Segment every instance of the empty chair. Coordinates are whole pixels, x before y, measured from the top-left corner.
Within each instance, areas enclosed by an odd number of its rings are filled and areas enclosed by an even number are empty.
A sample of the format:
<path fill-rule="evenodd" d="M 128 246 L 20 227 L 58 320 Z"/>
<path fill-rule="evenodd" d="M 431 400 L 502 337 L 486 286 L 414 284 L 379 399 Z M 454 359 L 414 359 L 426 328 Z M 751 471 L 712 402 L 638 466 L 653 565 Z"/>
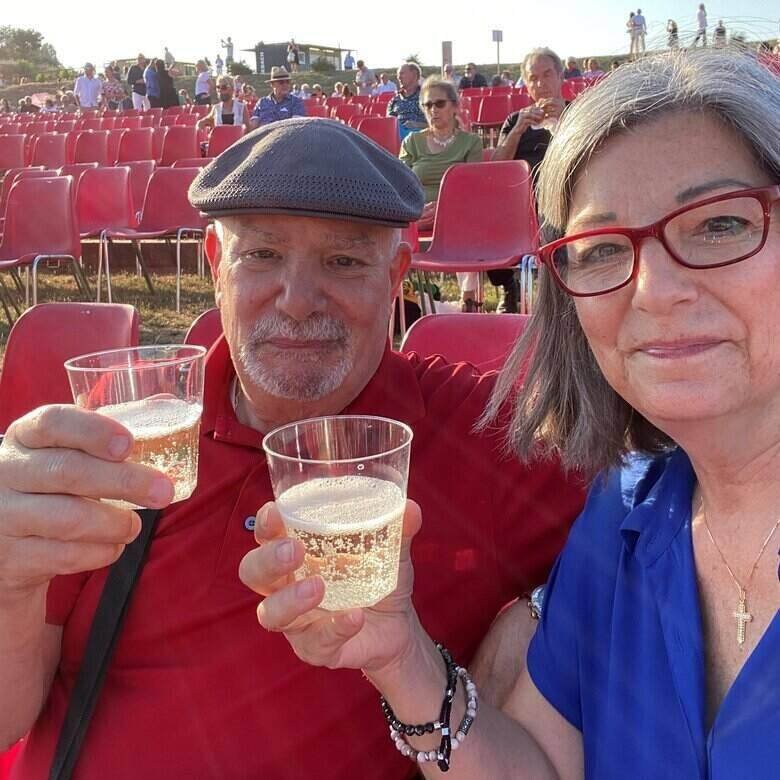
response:
<path fill-rule="evenodd" d="M 129 239 L 136 244 L 145 240 L 165 237 L 176 238 L 176 310 L 180 312 L 181 268 L 181 241 L 187 235 L 196 236 L 199 240 L 198 247 L 199 269 L 202 250 L 201 240 L 207 222 L 190 203 L 188 196 L 188 189 L 199 170 L 191 168 L 159 168 L 151 175 L 139 223 L 137 228 L 128 230 L 110 230 L 106 232 L 106 239 L 117 238 Z M 151 278 L 145 266 L 141 252 L 137 256 L 149 289 L 153 290 Z M 107 279 L 110 272 L 107 264 Z"/>
<path fill-rule="evenodd" d="M 337 105 L 332 109 L 332 117 L 346 123 L 351 117 L 363 114 L 363 109 L 361 105 L 347 104 L 343 104 Z"/>
<path fill-rule="evenodd" d="M 349 104 L 360 105 L 364 107 L 368 106 L 372 102 L 372 97 L 369 95 L 354 95 L 347 101 Z"/>
<path fill-rule="evenodd" d="M 153 128 L 140 128 L 125 131 L 119 146 L 117 157 L 117 162 L 135 161 L 142 160 L 154 160 L 153 142 L 154 132 Z"/>
<path fill-rule="evenodd" d="M 176 126 L 177 122 L 178 115 L 172 114 L 164 114 L 159 122 L 159 126 L 165 127 Z"/>
<path fill-rule="evenodd" d="M 213 129 L 209 137 L 206 155 L 209 157 L 216 157 L 226 149 L 242 137 L 244 133 L 244 128 L 240 125 L 217 125 Z"/>
<path fill-rule="evenodd" d="M 173 106 L 167 107 L 162 110 L 163 116 L 168 116 L 173 115 L 177 116 L 185 112 L 185 107 L 179 105 L 177 106 Z"/>
<path fill-rule="evenodd" d="M 532 105 L 534 101 L 532 99 L 527 93 L 517 92 L 513 92 L 510 97 L 511 110 L 514 112 L 522 110 Z M 567 82 L 564 82 L 565 85 Z"/>
<path fill-rule="evenodd" d="M 183 158 L 175 161 L 171 167 L 176 168 L 202 168 L 209 164 L 215 158 L 209 157 L 206 158 L 202 157 L 198 157 L 196 158 Z"/>
<path fill-rule="evenodd" d="M 198 115 L 189 113 L 181 113 L 176 116 L 176 125 L 195 126 L 200 118 Z"/>
<path fill-rule="evenodd" d="M 39 406 L 55 403 L 72 403 L 72 396 L 64 364 L 66 360 L 82 354 L 110 349 L 137 346 L 139 341 L 139 319 L 137 310 L 133 306 L 118 304 L 72 303 L 48 303 L 31 307 L 20 316 L 9 333 L 0 380 L 0 432 L 5 432 L 13 421 Z"/>
<path fill-rule="evenodd" d="M 211 308 L 200 314 L 189 327 L 184 339 L 184 344 L 202 346 L 209 349 L 222 334 L 223 331 L 219 309 L 215 308 Z"/>
<path fill-rule="evenodd" d="M 25 164 L 25 135 L 21 134 L 2 134 L 0 137 L 0 170 L 6 170 L 12 168 L 23 167 Z"/>
<path fill-rule="evenodd" d="M 189 113 L 193 114 L 200 118 L 207 116 L 210 111 L 210 105 L 191 105 L 189 108 Z"/>
<path fill-rule="evenodd" d="M 489 88 L 475 87 L 468 87 L 460 90 L 460 95 L 468 97 L 479 97 L 484 96 L 489 94 Z"/>
<path fill-rule="evenodd" d="M 102 120 L 100 117 L 85 117 L 80 121 L 79 128 L 82 130 L 99 130 L 108 129 L 102 126 Z"/>
<path fill-rule="evenodd" d="M 357 127 L 358 130 L 366 135 L 378 144 L 395 156 L 398 156 L 400 149 L 400 140 L 398 126 L 398 122 L 396 117 L 380 117 L 370 116 L 362 118 Z"/>
<path fill-rule="evenodd" d="M 161 165 L 168 166 L 178 159 L 185 158 L 194 158 L 200 156 L 200 149 L 198 137 L 198 131 L 197 127 L 179 126 L 167 127 L 161 157 Z"/>
<path fill-rule="evenodd" d="M 66 155 L 66 145 L 67 135 L 64 133 L 49 133 L 38 136 L 32 150 L 31 159 L 31 164 L 37 166 L 42 166 L 46 168 L 58 168 L 66 164 L 67 160 Z"/>
<path fill-rule="evenodd" d="M 109 164 L 108 146 L 108 131 L 83 131 L 78 134 L 74 148 L 73 163 L 80 163 L 95 162 L 101 165 L 105 165 Z"/>
<path fill-rule="evenodd" d="M 86 163 L 72 163 L 62 166 L 58 171 L 59 175 L 71 176 L 73 179 L 73 192 L 74 202 L 77 195 L 80 182 L 83 175 L 87 170 L 93 169 L 99 167 L 98 162 L 90 162 Z"/>
<path fill-rule="evenodd" d="M 37 273 L 39 263 L 43 260 L 53 259 L 69 261 L 79 290 L 90 298 L 89 286 L 78 261 L 81 255 L 80 240 L 76 223 L 73 181 L 71 176 L 23 178 L 15 182 L 9 192 L 5 215 L 5 227 L 0 245 L 0 271 L 10 271 L 19 288 L 18 268 L 32 269 L 32 304 L 37 303 Z M 29 282 L 25 287 L 25 304 L 29 304 Z"/>
<path fill-rule="evenodd" d="M 123 137 L 129 131 L 121 128 L 108 130 L 108 140 L 107 151 L 109 164 L 112 165 L 117 161 L 120 143 Z"/>
<path fill-rule="evenodd" d="M 154 134 L 152 139 L 153 151 L 153 156 L 156 161 L 160 160 L 162 156 L 162 151 L 165 138 L 167 134 L 168 127 L 159 126 L 154 128 Z"/>
<path fill-rule="evenodd" d="M 511 102 L 511 96 L 507 94 L 501 95 L 488 95 L 482 98 L 473 125 L 479 128 L 483 128 L 500 127 L 511 112 L 512 107 Z"/>
<path fill-rule="evenodd" d="M 142 118 L 139 116 L 123 116 L 120 121 L 118 126 L 125 129 L 139 129 L 142 125 Z"/>
<path fill-rule="evenodd" d="M 330 116 L 328 108 L 325 105 L 319 104 L 311 100 L 305 101 L 305 111 L 307 116 L 326 118 Z"/>
<path fill-rule="evenodd" d="M 9 168 L 5 173 L 0 190 L 0 217 L 4 216 L 5 208 L 10 190 L 14 183 L 19 179 L 27 177 L 55 176 L 57 172 L 50 170 L 45 170 L 42 166 Z"/>
<path fill-rule="evenodd" d="M 115 167 L 102 167 L 86 171 L 82 177 L 76 197 L 76 211 L 81 241 L 93 237 L 99 237 L 98 257 L 97 288 L 97 300 L 100 300 L 103 263 L 105 257 L 108 298 L 109 304 L 112 300 L 108 256 L 109 244 L 106 238 L 107 231 L 115 229 L 133 228 L 137 224 L 133 207 L 130 176 L 130 168 L 122 166 Z"/>
<path fill-rule="evenodd" d="M 156 108 L 151 108 L 147 110 L 143 113 L 143 116 L 154 116 L 160 119 L 163 115 L 163 109 L 158 107 L 154 107 Z"/>
<path fill-rule="evenodd" d="M 153 160 L 143 160 L 139 161 L 127 161 L 120 164 L 130 170 L 130 180 L 133 212 L 136 217 L 136 222 L 142 209 L 149 180 L 156 167 L 156 162 Z"/>
<path fill-rule="evenodd" d="M 500 369 L 514 344 L 523 332 L 529 318 L 525 315 L 507 314 L 495 314 L 479 317 L 473 317 L 467 314 L 453 314 L 446 313 L 422 317 L 414 322 L 406 333 L 401 346 L 402 353 L 415 352 L 421 356 L 441 355 L 450 363 L 467 362 L 485 369 Z"/>
<path fill-rule="evenodd" d="M 159 119 L 156 115 L 150 114 L 144 114 L 141 118 L 141 128 L 151 128 L 159 126 Z"/>
<path fill-rule="evenodd" d="M 100 120 L 100 129 L 107 130 L 111 130 L 116 128 L 117 126 L 118 117 L 114 116 L 104 115 Z"/>

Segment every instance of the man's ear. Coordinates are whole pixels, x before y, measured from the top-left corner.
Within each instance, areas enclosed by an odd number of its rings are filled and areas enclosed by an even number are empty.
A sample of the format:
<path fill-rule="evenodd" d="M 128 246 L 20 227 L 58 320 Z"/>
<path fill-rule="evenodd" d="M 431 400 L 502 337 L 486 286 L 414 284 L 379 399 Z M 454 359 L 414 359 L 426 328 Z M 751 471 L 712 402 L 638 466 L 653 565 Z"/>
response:
<path fill-rule="evenodd" d="M 402 240 L 399 244 L 392 262 L 390 270 L 391 276 L 391 299 L 395 297 L 411 265 L 412 257 L 412 249 L 406 241 Z"/>
<path fill-rule="evenodd" d="M 222 246 L 220 238 L 214 224 L 209 224 L 206 229 L 204 239 L 204 247 L 206 255 L 215 287 L 215 298 L 216 304 L 219 308 L 221 296 L 220 264 L 222 253 Z"/>

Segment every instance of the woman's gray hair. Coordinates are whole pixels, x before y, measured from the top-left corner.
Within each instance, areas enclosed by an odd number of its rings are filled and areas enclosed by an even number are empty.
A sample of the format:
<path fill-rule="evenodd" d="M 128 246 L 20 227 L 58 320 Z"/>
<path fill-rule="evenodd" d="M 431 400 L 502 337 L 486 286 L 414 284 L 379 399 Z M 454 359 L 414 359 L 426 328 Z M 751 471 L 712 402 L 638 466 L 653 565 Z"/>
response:
<path fill-rule="evenodd" d="M 734 130 L 752 152 L 759 166 L 775 181 L 780 181 L 780 79 L 759 64 L 753 55 L 738 51 L 711 49 L 693 52 L 679 52 L 644 58 L 620 68 L 576 99 L 564 114 L 540 168 L 537 193 L 544 243 L 565 235 L 573 189 L 592 156 L 614 136 L 673 111 L 705 112 Z M 514 411 L 507 442 L 520 458 L 559 456 L 564 464 L 592 474 L 605 467 L 620 464 L 629 451 L 658 454 L 674 444 L 669 437 L 646 420 L 614 391 L 602 374 L 580 326 L 573 300 L 556 285 L 546 268 L 540 268 L 538 301 L 526 330 L 513 349 L 480 424 L 481 428 L 498 421 L 502 406 L 513 396 L 519 375 L 525 379 L 514 400 Z"/>

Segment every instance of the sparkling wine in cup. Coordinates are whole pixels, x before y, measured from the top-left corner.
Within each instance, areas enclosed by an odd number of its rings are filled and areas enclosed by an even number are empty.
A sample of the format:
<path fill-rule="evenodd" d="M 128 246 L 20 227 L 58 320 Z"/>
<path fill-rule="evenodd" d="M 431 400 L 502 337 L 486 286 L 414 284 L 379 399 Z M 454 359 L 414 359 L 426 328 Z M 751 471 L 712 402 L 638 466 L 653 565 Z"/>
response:
<path fill-rule="evenodd" d="M 333 610 L 372 606 L 390 594 L 397 586 L 403 514 L 405 505 L 412 431 L 407 425 L 391 419 L 366 416 L 333 416 L 311 419 L 285 425 L 269 433 L 263 441 L 277 505 L 290 535 L 303 543 L 306 552 L 303 566 L 296 571 L 297 579 L 319 574 L 325 582 L 325 595 L 320 607 Z"/>
<path fill-rule="evenodd" d="M 110 417 L 125 426 L 134 437 L 133 447 L 127 460 L 151 466 L 167 474 L 175 485 L 174 501 L 184 500 L 192 494 L 197 484 L 198 452 L 198 439 L 203 400 L 204 357 L 206 350 L 201 346 L 157 345 L 98 352 L 77 357 L 65 362 L 75 405 Z M 124 501 L 114 501 L 118 505 L 138 508 Z"/>

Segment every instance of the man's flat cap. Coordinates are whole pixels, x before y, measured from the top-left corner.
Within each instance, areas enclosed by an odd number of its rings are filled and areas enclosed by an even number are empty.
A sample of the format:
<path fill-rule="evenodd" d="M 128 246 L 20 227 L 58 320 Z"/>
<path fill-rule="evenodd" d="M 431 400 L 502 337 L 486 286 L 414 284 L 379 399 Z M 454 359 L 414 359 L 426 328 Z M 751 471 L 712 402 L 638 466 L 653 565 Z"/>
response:
<path fill-rule="evenodd" d="M 317 118 L 294 118 L 272 123 L 244 136 L 203 169 L 191 185 L 189 193 L 191 203 L 205 215 L 214 217 L 256 213 L 281 214 L 332 218 L 402 227 L 419 218 L 424 204 L 423 190 L 415 174 L 398 159 L 362 134 L 334 120 Z"/>

